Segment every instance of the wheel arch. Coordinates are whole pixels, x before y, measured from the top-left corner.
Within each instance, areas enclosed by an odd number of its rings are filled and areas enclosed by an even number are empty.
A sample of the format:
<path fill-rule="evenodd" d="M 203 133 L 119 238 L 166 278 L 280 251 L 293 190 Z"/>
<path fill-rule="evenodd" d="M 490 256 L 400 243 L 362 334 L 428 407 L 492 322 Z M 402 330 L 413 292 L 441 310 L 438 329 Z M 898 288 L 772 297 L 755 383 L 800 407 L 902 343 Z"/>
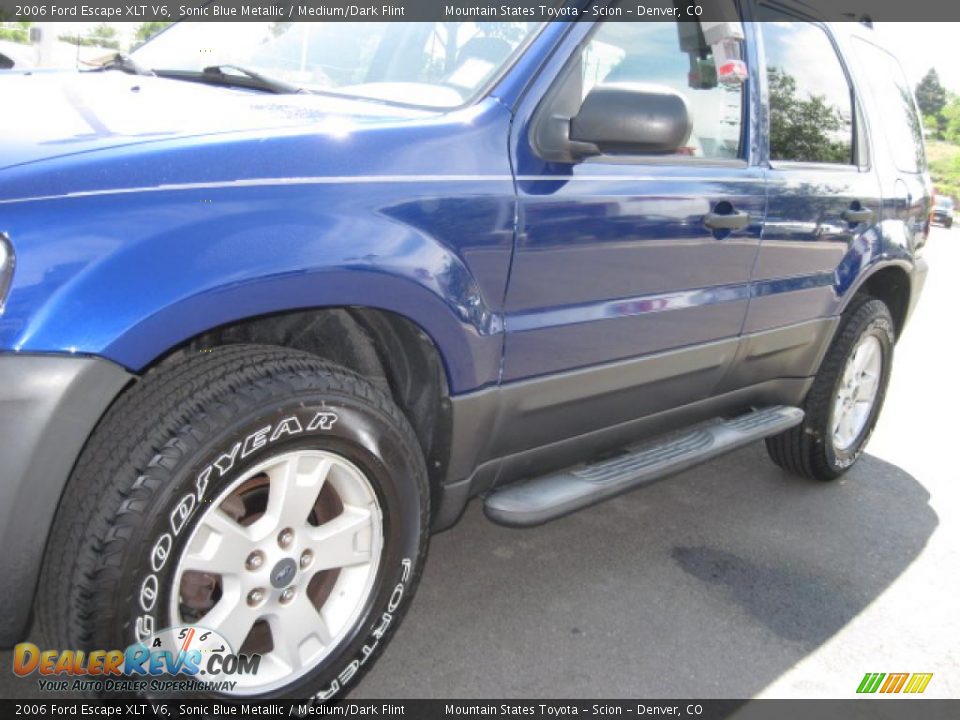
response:
<path fill-rule="evenodd" d="M 450 456 L 451 405 L 449 384 L 442 352 L 431 336 L 413 320 L 394 312 L 372 307 L 352 306 L 330 306 L 294 310 L 250 317 L 208 329 L 191 337 L 157 359 L 146 369 L 146 373 L 186 353 L 199 352 L 226 345 L 251 343 L 304 351 L 343 366 L 367 378 L 389 393 L 414 428 L 426 461 L 432 487 L 436 491 L 445 479 Z"/>
<path fill-rule="evenodd" d="M 907 321 L 910 304 L 911 294 L 911 278 L 907 267 L 897 261 L 876 266 L 873 271 L 861 279 L 849 294 L 842 311 L 846 310 L 853 298 L 858 294 L 867 294 L 883 302 L 889 310 L 894 321 L 895 336 L 898 340 Z"/>

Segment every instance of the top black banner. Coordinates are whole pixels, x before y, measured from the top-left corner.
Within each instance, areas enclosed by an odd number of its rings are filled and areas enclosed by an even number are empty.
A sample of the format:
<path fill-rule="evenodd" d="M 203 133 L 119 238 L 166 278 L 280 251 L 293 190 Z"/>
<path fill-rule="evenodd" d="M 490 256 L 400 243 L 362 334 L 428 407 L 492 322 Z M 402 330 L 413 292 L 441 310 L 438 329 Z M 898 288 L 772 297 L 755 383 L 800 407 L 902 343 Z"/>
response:
<path fill-rule="evenodd" d="M 596 21 L 731 20 L 735 0 L 625 0 L 618 2 L 579 0 L 491 0 L 487 1 L 439 0 L 260 0 L 93 0 L 0 0 L 0 21 L 67 22 L 129 22 L 186 20 L 197 21 L 334 21 L 354 22 L 359 21 Z M 780 0 L 771 3 L 812 19 L 865 22 L 886 21 L 939 21 L 960 20 L 960 3 L 937 0 L 847 0 Z M 757 0 L 741 0 L 737 5 L 753 5 Z M 749 8 L 744 8 L 744 19 L 749 19 Z"/>

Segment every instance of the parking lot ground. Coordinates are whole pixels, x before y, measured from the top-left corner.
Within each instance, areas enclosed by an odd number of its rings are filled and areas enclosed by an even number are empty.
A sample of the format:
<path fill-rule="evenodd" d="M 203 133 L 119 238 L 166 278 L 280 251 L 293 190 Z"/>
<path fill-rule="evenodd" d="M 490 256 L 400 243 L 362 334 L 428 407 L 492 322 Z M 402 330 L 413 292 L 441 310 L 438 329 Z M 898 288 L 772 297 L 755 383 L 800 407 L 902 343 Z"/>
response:
<path fill-rule="evenodd" d="M 768 462 L 762 442 L 657 484 L 538 528 L 515 531 L 490 524 L 475 501 L 458 526 L 435 537 L 417 599 L 384 656 L 352 694 L 354 698 L 485 697 L 568 698 L 852 697 L 865 672 L 933 672 L 926 697 L 960 696 L 960 571 L 960 472 L 957 462 L 960 397 L 960 353 L 956 318 L 960 295 L 960 230 L 934 229 L 927 253 L 932 268 L 923 299 L 897 350 L 896 366 L 883 417 L 865 456 L 847 476 L 835 483 L 815 483 L 791 477 Z M 0 696 L 37 696 L 35 682 L 19 682 L 10 674 L 10 653 L 0 653 Z"/>
<path fill-rule="evenodd" d="M 540 528 L 513 530 L 489 524 L 476 501 L 458 526 L 435 537 L 418 596 L 392 644 L 353 697 L 852 697 L 865 672 L 934 672 L 925 696 L 960 697 L 960 463 L 960 346 L 956 318 L 960 311 L 960 229 L 934 228 L 925 254 L 932 267 L 922 299 L 897 349 L 893 379 L 882 418 L 863 460 L 840 482 L 821 484 L 790 477 L 767 460 L 763 443 Z"/>

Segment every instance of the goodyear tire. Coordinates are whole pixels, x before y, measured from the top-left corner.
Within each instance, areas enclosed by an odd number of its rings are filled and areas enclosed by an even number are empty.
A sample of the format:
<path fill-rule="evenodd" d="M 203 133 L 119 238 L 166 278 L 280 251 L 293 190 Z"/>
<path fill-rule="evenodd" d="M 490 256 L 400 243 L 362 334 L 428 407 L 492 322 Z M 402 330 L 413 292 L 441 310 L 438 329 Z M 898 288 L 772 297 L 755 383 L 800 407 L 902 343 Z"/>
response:
<path fill-rule="evenodd" d="M 841 319 L 839 327 L 804 403 L 805 417 L 801 425 L 766 440 L 766 446 L 771 459 L 779 466 L 795 474 L 824 481 L 833 480 L 847 471 L 861 455 L 871 435 L 883 405 L 893 361 L 894 339 L 894 325 L 888 308 L 882 301 L 863 295 L 855 298 Z"/>
<path fill-rule="evenodd" d="M 181 646 L 187 634 L 199 651 L 217 651 L 248 659 L 245 672 L 227 675 L 222 656 L 216 672 L 197 674 L 192 679 L 222 682 L 202 689 L 213 696 L 328 698 L 348 692 L 381 652 L 413 596 L 428 544 L 429 491 L 422 453 L 408 421 L 388 396 L 360 376 L 305 353 L 251 345 L 210 349 L 161 366 L 118 399 L 88 442 L 62 498 L 44 565 L 36 610 L 42 635 L 52 648 L 123 649 L 133 644 Z"/>

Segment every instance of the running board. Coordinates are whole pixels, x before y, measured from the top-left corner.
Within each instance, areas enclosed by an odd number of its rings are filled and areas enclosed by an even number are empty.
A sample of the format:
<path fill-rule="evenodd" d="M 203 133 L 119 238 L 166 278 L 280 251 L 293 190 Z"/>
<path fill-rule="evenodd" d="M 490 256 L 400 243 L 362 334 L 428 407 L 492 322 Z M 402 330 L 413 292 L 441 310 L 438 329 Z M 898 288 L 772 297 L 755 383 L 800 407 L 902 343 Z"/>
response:
<path fill-rule="evenodd" d="M 730 420 L 715 421 L 656 444 L 638 446 L 608 460 L 577 466 L 515 483 L 495 491 L 486 498 L 484 510 L 488 518 L 498 524 L 516 527 L 534 526 L 560 517 L 709 460 L 763 438 L 777 434 L 801 423 L 805 414 L 799 407 L 775 406 L 758 410 Z"/>

